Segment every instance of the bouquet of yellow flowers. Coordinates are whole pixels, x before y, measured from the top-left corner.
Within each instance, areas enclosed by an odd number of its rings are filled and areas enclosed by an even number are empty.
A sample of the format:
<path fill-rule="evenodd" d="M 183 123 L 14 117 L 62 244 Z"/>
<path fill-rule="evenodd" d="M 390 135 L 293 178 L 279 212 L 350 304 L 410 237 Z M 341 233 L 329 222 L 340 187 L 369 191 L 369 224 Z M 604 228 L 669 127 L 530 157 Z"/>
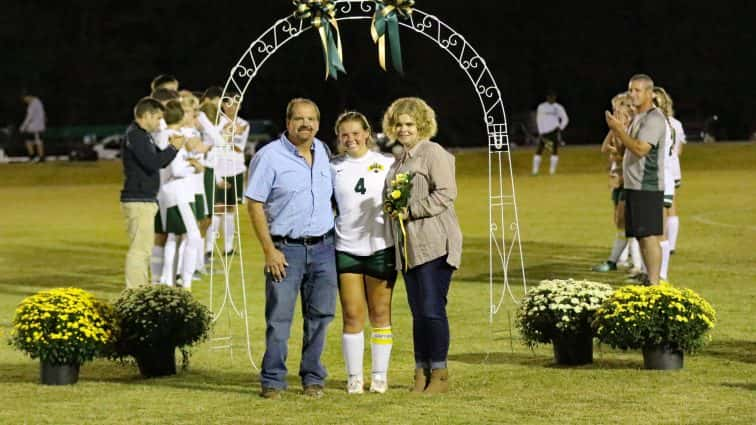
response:
<path fill-rule="evenodd" d="M 110 305 L 97 299 L 91 294 L 79 288 L 58 288 L 39 292 L 23 300 L 16 310 L 13 322 L 13 327 L 9 344 L 27 353 L 33 358 L 38 358 L 43 362 L 55 365 L 79 365 L 99 355 L 103 355 L 106 348 L 112 341 L 115 323 L 113 310 Z"/>
<path fill-rule="evenodd" d="M 399 242 L 402 252 L 404 270 L 406 271 L 407 267 L 407 259 L 406 232 L 404 226 L 404 221 L 407 217 L 405 216 L 413 184 L 414 173 L 397 173 L 386 189 L 384 200 L 384 211 L 399 221 L 400 227 Z"/>
<path fill-rule="evenodd" d="M 407 206 L 409 202 L 410 193 L 413 185 L 412 180 L 414 176 L 414 173 L 398 173 L 391 181 L 388 188 L 387 186 L 384 203 L 384 209 L 386 213 L 391 214 L 403 211 Z"/>
<path fill-rule="evenodd" d="M 606 343 L 615 348 L 626 349 L 639 349 L 657 346 L 691 353 L 700 348 L 708 341 L 706 334 L 715 324 L 716 314 L 711 305 L 699 295 L 690 289 L 679 289 L 669 285 L 649 286 L 630 285 L 618 289 L 596 312 L 593 326 L 600 341 Z"/>

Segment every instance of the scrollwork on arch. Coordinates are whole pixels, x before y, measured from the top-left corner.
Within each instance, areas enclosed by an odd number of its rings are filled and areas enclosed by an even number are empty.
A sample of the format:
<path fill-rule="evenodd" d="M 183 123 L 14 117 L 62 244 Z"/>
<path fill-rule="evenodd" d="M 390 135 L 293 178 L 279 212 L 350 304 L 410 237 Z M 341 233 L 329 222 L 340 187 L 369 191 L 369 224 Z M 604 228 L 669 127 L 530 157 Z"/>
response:
<path fill-rule="evenodd" d="M 415 9 L 409 20 L 400 20 L 400 25 L 428 38 L 449 54 L 469 78 L 479 99 L 483 113 L 485 124 L 503 123 L 506 132 L 506 118 L 500 91 L 484 60 L 462 35 L 447 25 L 436 16 Z M 236 88 L 240 90 L 242 97 L 252 79 L 256 76 L 258 70 L 268 58 L 290 40 L 297 37 L 311 28 L 308 24 L 289 16 L 279 20 L 250 45 L 232 71 L 225 89 Z M 337 0 L 335 4 L 337 13 L 337 20 L 370 20 L 375 10 L 375 3 L 371 0 Z"/>

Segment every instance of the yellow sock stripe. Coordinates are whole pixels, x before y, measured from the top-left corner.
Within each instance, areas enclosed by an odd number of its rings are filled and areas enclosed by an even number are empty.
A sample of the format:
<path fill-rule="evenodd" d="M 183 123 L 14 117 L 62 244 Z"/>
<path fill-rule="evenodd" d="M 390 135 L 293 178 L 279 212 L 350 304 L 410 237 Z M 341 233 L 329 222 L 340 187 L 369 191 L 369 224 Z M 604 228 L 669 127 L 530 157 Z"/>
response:
<path fill-rule="evenodd" d="M 371 340 L 371 344 L 385 345 L 389 345 L 393 343 L 393 337 L 391 327 L 387 327 L 383 328 L 374 328 L 372 333 Z"/>

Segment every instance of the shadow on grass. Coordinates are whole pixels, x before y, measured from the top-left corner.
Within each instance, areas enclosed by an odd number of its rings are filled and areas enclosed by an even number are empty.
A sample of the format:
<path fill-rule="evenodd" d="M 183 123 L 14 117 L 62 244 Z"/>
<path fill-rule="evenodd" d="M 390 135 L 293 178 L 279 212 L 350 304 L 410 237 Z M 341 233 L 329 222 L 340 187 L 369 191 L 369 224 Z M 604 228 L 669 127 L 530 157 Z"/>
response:
<path fill-rule="evenodd" d="M 10 279 L 0 279 L 0 294 L 5 294 L 13 296 L 19 296 L 19 301 L 24 297 L 32 294 L 41 289 L 47 289 L 72 286 L 81 288 L 86 290 L 106 292 L 116 295 L 124 288 L 119 283 L 115 283 L 113 276 L 108 276 L 102 273 L 103 269 L 92 269 L 92 274 L 88 276 L 85 270 L 79 270 L 75 274 L 65 273 L 41 274 Z"/>
<path fill-rule="evenodd" d="M 449 360 L 470 364 L 509 364 L 527 366 L 536 366 L 548 368 L 561 369 L 565 368 L 574 369 L 625 369 L 636 370 L 642 368 L 642 361 L 611 358 L 604 356 L 598 357 L 594 352 L 594 360 L 592 364 L 577 366 L 568 366 L 555 364 L 553 356 L 531 353 L 493 352 L 489 353 L 469 353 L 453 354 L 449 355 Z"/>
<path fill-rule="evenodd" d="M 523 241 L 522 246 L 523 256 L 525 260 L 526 279 L 532 284 L 547 279 L 563 279 L 567 278 L 588 279 L 609 282 L 620 282 L 626 278 L 620 271 L 612 274 L 591 272 L 591 267 L 603 261 L 609 253 L 610 247 L 602 247 L 576 244 L 554 243 L 538 241 Z M 477 237 L 464 237 L 464 250 L 475 253 L 465 255 L 463 250 L 463 263 L 459 271 L 454 277 L 455 281 L 464 282 L 487 283 L 489 279 L 488 270 L 488 259 L 489 239 Z M 512 285 L 521 285 L 521 273 L 519 253 L 512 253 L 510 259 L 509 280 Z M 502 273 L 499 271 L 494 274 L 496 279 L 502 279 Z M 500 270 L 501 264 L 496 264 L 494 270 Z"/>
<path fill-rule="evenodd" d="M 720 385 L 727 387 L 741 389 L 752 391 L 756 391 L 756 383 L 723 383 Z"/>
<path fill-rule="evenodd" d="M 715 340 L 698 354 L 702 356 L 708 356 L 726 359 L 732 361 L 744 363 L 756 364 L 756 341 L 730 340 Z"/>

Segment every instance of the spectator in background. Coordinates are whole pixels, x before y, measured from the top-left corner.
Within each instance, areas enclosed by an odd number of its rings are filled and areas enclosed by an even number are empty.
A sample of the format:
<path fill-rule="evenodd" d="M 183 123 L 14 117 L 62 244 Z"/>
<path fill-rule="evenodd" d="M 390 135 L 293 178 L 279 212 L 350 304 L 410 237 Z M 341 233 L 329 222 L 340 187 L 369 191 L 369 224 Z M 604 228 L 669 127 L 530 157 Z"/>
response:
<path fill-rule="evenodd" d="M 539 135 L 539 141 L 537 149 L 533 159 L 532 174 L 538 175 L 542 154 L 545 148 L 551 152 L 550 163 L 550 174 L 555 174 L 558 161 L 558 148 L 561 141 L 561 133 L 569 123 L 569 119 L 563 106 L 556 102 L 557 96 L 555 92 L 551 91 L 547 94 L 546 101 L 540 104 L 537 109 L 537 124 Z"/>
<path fill-rule="evenodd" d="M 27 149 L 28 154 L 31 162 L 42 162 L 45 160 L 44 153 L 44 144 L 41 136 L 46 128 L 46 114 L 42 103 L 40 99 L 30 94 L 22 94 L 22 99 L 27 105 L 27 109 L 25 118 L 19 128 Z"/>
<path fill-rule="evenodd" d="M 166 89 L 174 91 L 178 91 L 179 87 L 179 82 L 175 76 L 168 74 L 162 74 L 157 76 L 151 81 L 150 85 L 151 93 L 159 89 Z"/>

